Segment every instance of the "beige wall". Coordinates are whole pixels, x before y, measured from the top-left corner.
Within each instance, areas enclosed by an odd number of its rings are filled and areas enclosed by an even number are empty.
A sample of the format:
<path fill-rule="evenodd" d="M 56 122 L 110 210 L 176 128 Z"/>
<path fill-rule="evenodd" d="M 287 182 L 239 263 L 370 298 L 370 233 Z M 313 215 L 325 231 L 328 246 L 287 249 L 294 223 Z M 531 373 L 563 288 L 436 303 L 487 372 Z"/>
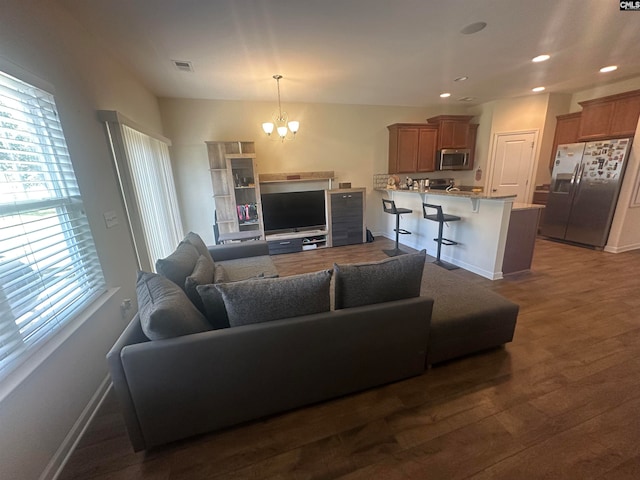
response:
<path fill-rule="evenodd" d="M 456 175 L 462 184 L 471 184 L 482 185 L 488 188 L 488 182 L 491 177 L 491 168 L 490 163 L 496 135 L 500 133 L 527 131 L 538 131 L 538 144 L 534 160 L 534 173 L 542 152 L 547 148 L 548 138 L 547 115 L 549 100 L 549 94 L 540 94 L 489 102 L 469 110 L 476 116 L 476 121 L 479 125 L 476 147 L 476 160 L 473 171 L 466 172 Z M 479 182 L 474 179 L 478 166 L 482 171 L 482 178 Z"/>
<path fill-rule="evenodd" d="M 589 100 L 634 90 L 640 89 L 640 77 L 635 77 L 623 81 L 602 85 L 589 89 L 584 90 L 576 93 L 571 96 L 570 111 L 565 113 L 582 111 L 582 108 L 578 102 Z"/>
<path fill-rule="evenodd" d="M 275 102 L 256 102 L 161 99 L 160 104 L 166 134 L 172 141 L 171 154 L 185 231 L 192 230 L 202 235 L 206 242 L 213 243 L 212 221 L 213 213 L 205 140 L 240 140 L 255 141 L 258 173 L 334 170 L 338 181 L 351 182 L 353 187 L 367 187 L 367 225 L 373 231 L 377 231 L 380 217 L 379 194 L 371 192 L 373 174 L 388 172 L 388 134 L 387 125 L 399 122 L 425 122 L 428 117 L 443 113 L 445 109 L 321 104 L 284 104 L 283 108 L 289 113 L 291 119 L 297 119 L 302 123 L 296 140 L 282 143 L 278 139 L 266 137 L 261 129 L 261 123 L 270 119 L 276 106 Z M 465 113 L 462 109 L 447 108 L 446 113 Z"/>
<path fill-rule="evenodd" d="M 10 479 L 30 479 L 51 477 L 79 432 L 87 410 L 107 376 L 105 355 L 128 321 L 121 317 L 119 306 L 124 298 L 135 298 L 135 259 L 125 222 L 119 191 L 103 129 L 96 116 L 96 109 L 118 110 L 141 124 L 161 133 L 162 128 L 157 99 L 103 49 L 92 41 L 89 33 L 52 2 L 44 0 L 11 0 L 2 4 L 0 36 L 0 56 L 4 62 L 13 64 L 53 85 L 62 124 L 108 285 L 119 288 L 114 297 L 94 313 L 50 356 L 25 379 L 17 383 L 23 369 L 0 382 L 0 477 Z M 119 226 L 106 230 L 102 213 L 114 210 L 120 222 Z"/>

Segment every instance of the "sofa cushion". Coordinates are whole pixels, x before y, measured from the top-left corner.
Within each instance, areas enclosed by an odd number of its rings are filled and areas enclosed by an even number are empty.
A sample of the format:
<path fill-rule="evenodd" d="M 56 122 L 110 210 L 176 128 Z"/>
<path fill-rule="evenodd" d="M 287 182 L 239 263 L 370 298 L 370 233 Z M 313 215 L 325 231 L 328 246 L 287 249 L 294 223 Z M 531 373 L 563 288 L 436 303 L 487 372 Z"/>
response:
<path fill-rule="evenodd" d="M 330 287 L 332 272 L 327 270 L 318 272 L 278 278 L 269 278 L 214 285 L 222 295 L 229 320 L 230 326 L 239 326 L 330 311 Z"/>
<path fill-rule="evenodd" d="M 196 289 L 197 285 L 204 285 L 213 283 L 214 279 L 214 262 L 208 254 L 205 256 L 200 254 L 193 271 L 185 280 L 184 290 L 188 297 L 203 315 L 205 312 L 204 306 L 201 298 Z"/>
<path fill-rule="evenodd" d="M 221 261 L 216 263 L 216 265 L 222 265 L 226 271 L 226 282 L 234 282 L 248 279 L 262 275 L 266 277 L 278 274 L 277 270 L 274 265 L 269 255 L 258 256 Z"/>
<path fill-rule="evenodd" d="M 205 318 L 192 303 L 182 289 L 162 275 L 139 271 L 136 286 L 141 326 L 144 333 L 151 340 L 159 340 L 211 330 Z"/>
<path fill-rule="evenodd" d="M 199 254 L 211 258 L 209 251 L 206 245 L 202 239 L 198 234 L 193 232 L 189 232 L 183 240 L 184 243 L 188 243 L 195 247 Z"/>
<path fill-rule="evenodd" d="M 340 309 L 385 302 L 419 296 L 423 270 L 425 263 L 426 249 L 419 252 L 390 258 L 378 262 L 338 265 L 334 263 L 335 279 L 335 308 Z"/>
<path fill-rule="evenodd" d="M 156 260 L 156 271 L 170 280 L 183 289 L 185 284 L 186 277 L 190 275 L 194 269 L 199 256 L 197 249 L 189 243 L 181 242 L 178 246 L 175 251 L 171 253 L 167 258 Z"/>

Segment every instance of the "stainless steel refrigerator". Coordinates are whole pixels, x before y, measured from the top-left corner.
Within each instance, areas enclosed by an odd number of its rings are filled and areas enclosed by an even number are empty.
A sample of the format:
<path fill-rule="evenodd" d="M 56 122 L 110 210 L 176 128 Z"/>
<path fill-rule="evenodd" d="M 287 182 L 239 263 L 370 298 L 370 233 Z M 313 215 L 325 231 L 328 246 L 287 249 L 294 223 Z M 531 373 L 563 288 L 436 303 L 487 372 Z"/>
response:
<path fill-rule="evenodd" d="M 630 148 L 631 139 L 625 138 L 573 144 L 559 145 L 556 154 L 548 198 L 540 233 L 545 236 L 596 247 L 604 247 L 607 241 Z"/>

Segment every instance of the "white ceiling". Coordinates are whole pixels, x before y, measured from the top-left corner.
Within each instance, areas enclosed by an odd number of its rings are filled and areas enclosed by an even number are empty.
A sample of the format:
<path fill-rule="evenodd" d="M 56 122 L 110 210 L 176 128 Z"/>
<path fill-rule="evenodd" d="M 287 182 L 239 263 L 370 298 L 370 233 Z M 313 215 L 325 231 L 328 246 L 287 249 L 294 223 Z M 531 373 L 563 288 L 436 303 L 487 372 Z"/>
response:
<path fill-rule="evenodd" d="M 381 105 L 424 106 L 446 103 L 461 106 L 460 97 L 470 96 L 475 99 L 466 105 L 531 94 L 531 88 L 544 85 L 548 92 L 571 93 L 600 84 L 640 75 L 640 12 L 619 12 L 619 1 L 607 0 L 58 0 L 158 96 L 165 97 L 267 101 L 276 99 L 276 85 L 271 75 L 282 74 L 282 101 Z M 481 20 L 489 26 L 474 35 L 462 35 L 459 30 Z M 171 60 L 192 61 L 195 72 L 179 72 Z M 530 59 L 545 52 L 552 56 L 548 62 L 533 64 Z M 618 72 L 599 74 L 599 67 L 612 64 L 619 65 Z M 439 99 L 441 92 L 452 92 L 451 99 Z M 452 81 L 463 74 L 470 78 L 464 82 Z"/>

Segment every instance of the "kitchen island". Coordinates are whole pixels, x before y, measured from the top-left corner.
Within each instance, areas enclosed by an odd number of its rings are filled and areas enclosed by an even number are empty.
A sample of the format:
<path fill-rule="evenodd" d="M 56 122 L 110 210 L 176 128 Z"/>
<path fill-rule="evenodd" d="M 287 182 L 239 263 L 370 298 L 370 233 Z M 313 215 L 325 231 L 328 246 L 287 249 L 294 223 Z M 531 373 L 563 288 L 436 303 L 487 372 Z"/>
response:
<path fill-rule="evenodd" d="M 444 212 L 461 217 L 461 221 L 445 224 L 443 236 L 459 243 L 454 246 L 442 246 L 441 259 L 492 280 L 503 278 L 503 262 L 506 251 L 518 250 L 518 235 L 512 232 L 510 236 L 514 243 L 507 248 L 507 240 L 512 212 L 533 208 L 539 208 L 539 205 L 520 204 L 514 209 L 515 196 L 490 197 L 483 193 L 460 191 L 448 192 L 441 190 L 407 190 L 377 189 L 381 198 L 389 198 L 395 201 L 397 207 L 408 208 L 414 211 L 410 214 L 402 215 L 401 228 L 408 230 L 413 234 L 401 236 L 401 243 L 416 249 L 426 249 L 429 255 L 436 256 L 437 243 L 433 240 L 438 236 L 438 223 L 423 218 L 422 203 L 441 205 Z M 380 200 L 380 214 L 384 215 L 385 235 L 394 239 L 393 230 L 395 226 L 393 216 L 383 213 Z M 532 216 L 525 216 L 525 222 Z"/>

